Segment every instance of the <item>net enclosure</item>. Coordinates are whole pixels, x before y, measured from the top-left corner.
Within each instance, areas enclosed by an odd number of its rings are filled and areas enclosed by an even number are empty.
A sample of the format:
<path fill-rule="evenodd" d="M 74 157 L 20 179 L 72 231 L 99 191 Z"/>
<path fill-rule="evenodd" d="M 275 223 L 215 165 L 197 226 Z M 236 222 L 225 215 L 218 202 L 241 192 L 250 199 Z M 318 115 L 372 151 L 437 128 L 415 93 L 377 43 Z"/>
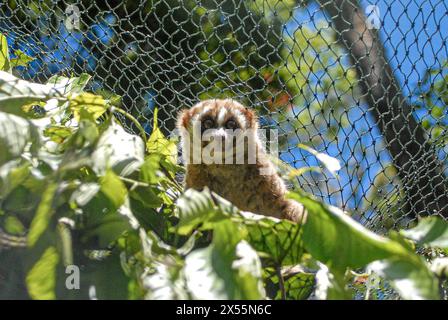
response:
<path fill-rule="evenodd" d="M 298 145 L 303 144 L 339 160 L 342 167 L 335 176 L 328 172 L 307 172 L 298 178 L 302 188 L 329 203 L 345 210 L 369 229 L 382 233 L 394 228 L 412 227 L 420 216 L 435 215 L 448 218 L 447 159 L 448 48 L 447 43 L 448 1 L 387 1 L 323 0 L 311 1 L 289 0 L 175 0 L 103 1 L 7 0 L 0 3 L 0 32 L 6 36 L 13 58 L 22 52 L 34 59 L 30 63 L 16 69 L 22 78 L 44 83 L 55 74 L 74 76 L 87 73 L 93 77 L 88 89 L 110 97 L 119 96 L 124 109 L 137 119 L 148 135 L 152 132 L 154 111 L 158 110 L 159 126 L 167 136 L 173 132 L 178 112 L 203 99 L 231 97 L 257 110 L 261 127 L 278 130 L 280 159 L 296 168 L 320 166 L 317 156 Z M 137 132 L 135 125 L 131 122 L 126 124 L 128 131 Z"/>

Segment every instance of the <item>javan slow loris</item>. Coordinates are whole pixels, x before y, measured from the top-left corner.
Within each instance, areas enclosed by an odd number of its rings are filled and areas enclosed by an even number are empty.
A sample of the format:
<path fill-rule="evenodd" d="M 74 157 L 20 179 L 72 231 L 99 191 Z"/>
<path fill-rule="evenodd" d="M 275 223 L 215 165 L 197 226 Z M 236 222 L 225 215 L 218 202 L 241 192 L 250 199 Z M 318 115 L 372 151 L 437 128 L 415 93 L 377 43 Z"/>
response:
<path fill-rule="evenodd" d="M 181 136 L 182 151 L 186 165 L 186 187 L 200 190 L 206 187 L 228 200 L 242 210 L 264 215 L 287 219 L 300 223 L 305 216 L 304 206 L 285 197 L 287 190 L 283 181 L 276 171 L 263 148 L 258 135 L 258 120 L 254 112 L 235 101 L 230 99 L 214 99 L 203 101 L 198 103 L 190 109 L 182 111 L 178 116 L 177 126 Z"/>

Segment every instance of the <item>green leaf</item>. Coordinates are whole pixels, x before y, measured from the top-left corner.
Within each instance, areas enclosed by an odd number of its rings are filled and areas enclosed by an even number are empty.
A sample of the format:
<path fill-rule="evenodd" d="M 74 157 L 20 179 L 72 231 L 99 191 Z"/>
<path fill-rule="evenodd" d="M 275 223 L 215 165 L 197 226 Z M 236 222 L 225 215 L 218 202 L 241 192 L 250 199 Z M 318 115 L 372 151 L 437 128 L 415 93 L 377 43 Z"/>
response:
<path fill-rule="evenodd" d="M 77 94 L 70 98 L 70 107 L 73 113 L 76 120 L 78 121 L 82 118 L 90 118 L 90 117 L 94 120 L 98 119 L 107 109 L 106 100 L 101 96 L 90 93 L 84 92 L 83 93 Z"/>
<path fill-rule="evenodd" d="M 14 216 L 10 215 L 5 218 L 4 227 L 7 233 L 13 235 L 23 235 L 25 232 L 25 228 L 19 219 L 18 219 Z"/>
<path fill-rule="evenodd" d="M 318 300 L 348 300 L 353 298 L 352 292 L 347 288 L 343 273 L 338 271 L 334 272 L 330 271 L 326 266 L 321 264 L 319 270 L 316 274 L 316 285 L 315 294 Z"/>
<path fill-rule="evenodd" d="M 124 272 L 120 262 L 122 255 L 114 252 L 113 254 L 109 255 L 101 261 L 96 261 L 85 266 L 81 274 L 81 281 L 80 290 L 88 291 L 88 297 L 103 300 L 122 300 L 128 298 L 128 289 L 130 278 L 127 277 Z M 95 291 L 89 291 L 94 287 Z"/>
<path fill-rule="evenodd" d="M 150 137 L 147 142 L 146 148 L 149 154 L 159 154 L 166 157 L 168 159 L 173 163 L 176 163 L 177 153 L 177 146 L 175 141 L 166 138 L 161 131 L 158 126 L 157 119 L 158 115 L 158 111 L 157 107 L 154 111 L 154 116 L 153 129 Z"/>
<path fill-rule="evenodd" d="M 135 186 L 130 193 L 130 196 L 135 199 L 139 201 L 147 207 L 150 208 L 158 208 L 164 203 L 162 200 L 155 191 L 155 188 L 151 187 L 147 187 Z"/>
<path fill-rule="evenodd" d="M 12 58 L 10 59 L 11 65 L 12 67 L 16 67 L 21 66 L 26 67 L 30 62 L 34 60 L 34 58 L 28 55 L 21 50 L 16 50 L 15 49 L 14 54 L 16 57 L 17 58 Z"/>
<path fill-rule="evenodd" d="M 65 101 L 67 98 L 56 88 L 51 85 L 44 85 L 22 80 L 4 71 L 0 71 L 0 111 L 21 115 L 26 114 L 22 107 L 31 103 L 36 103 L 42 100 L 48 100 L 54 98 Z"/>
<path fill-rule="evenodd" d="M 145 297 L 145 298 L 151 300 L 187 300 L 189 297 L 185 287 L 185 281 L 183 278 L 181 273 L 176 266 L 159 263 L 155 263 L 155 272 L 152 274 L 144 277 L 143 282 L 144 287 L 149 291 Z"/>
<path fill-rule="evenodd" d="M 405 237 L 414 241 L 420 245 L 424 245 L 432 247 L 448 248 L 448 223 L 444 220 L 439 217 L 433 216 L 431 217 L 427 217 L 420 220 L 417 226 L 411 229 L 407 230 L 401 230 L 400 233 Z"/>
<path fill-rule="evenodd" d="M 188 235 L 196 228 L 203 230 L 213 229 L 215 224 L 227 218 L 245 227 L 247 235 L 246 238 L 255 249 L 276 264 L 285 264 L 290 265 L 299 263 L 303 252 L 303 246 L 301 238 L 301 226 L 292 222 L 250 213 L 248 212 L 238 212 L 237 208 L 227 201 L 217 195 L 213 194 L 213 200 L 210 191 L 206 189 L 200 192 L 193 189 L 189 189 L 177 199 L 177 207 L 180 219 L 179 223 L 174 229 L 178 233 L 182 235 Z"/>
<path fill-rule="evenodd" d="M 34 154 L 40 145 L 40 137 L 36 127 L 29 121 L 17 116 L 1 112 L 0 113 L 0 165 L 5 163 L 22 155 L 30 143 L 31 147 L 31 150 Z"/>
<path fill-rule="evenodd" d="M 70 202 L 76 204 L 74 205 L 82 207 L 88 204 L 97 194 L 100 190 L 100 185 L 96 183 L 92 182 L 93 183 L 84 183 L 80 185 L 78 189 L 75 190 L 72 194 L 70 198 Z"/>
<path fill-rule="evenodd" d="M 31 223 L 30 230 L 28 236 L 28 246 L 33 247 L 41 235 L 44 233 L 48 226 L 51 218 L 54 212 L 53 206 L 53 202 L 57 188 L 57 184 L 52 181 L 47 187 L 43 194 L 35 215 Z"/>
<path fill-rule="evenodd" d="M 46 137 L 48 137 L 53 141 L 59 144 L 63 142 L 73 134 L 73 129 L 69 127 L 56 125 L 54 126 L 48 127 L 44 129 L 43 134 Z"/>
<path fill-rule="evenodd" d="M 25 180 L 29 177 L 30 173 L 30 165 L 27 163 L 19 166 L 20 160 L 16 161 L 18 162 L 12 161 L 0 167 L 0 194 L 3 199 L 7 197 L 10 192 L 20 185 L 24 183 Z"/>
<path fill-rule="evenodd" d="M 0 71 L 3 71 L 10 72 L 11 68 L 11 67 L 8 48 L 7 39 L 4 35 L 0 33 Z"/>
<path fill-rule="evenodd" d="M 381 237 L 368 230 L 353 220 L 339 209 L 324 204 L 298 193 L 291 193 L 290 196 L 304 205 L 308 212 L 307 220 L 303 226 L 303 240 L 305 248 L 314 258 L 326 264 L 332 273 L 336 275 L 336 283 L 343 283 L 339 276 L 348 268 L 359 268 L 371 263 L 374 270 L 385 277 L 402 294 L 403 298 L 417 298 L 433 299 L 438 297 L 437 280 L 422 259 L 414 253 L 412 247 L 396 233 L 391 235 L 393 239 Z"/>
<path fill-rule="evenodd" d="M 56 269 L 59 259 L 57 251 L 55 247 L 48 247 L 40 258 L 31 269 L 28 273 L 26 277 L 26 284 L 30 295 L 32 299 L 45 300 L 52 300 L 56 298 L 55 294 L 56 278 Z"/>
<path fill-rule="evenodd" d="M 314 286 L 315 278 L 314 274 L 302 272 L 300 272 L 285 278 L 284 283 L 286 295 L 286 300 L 304 300 L 308 298 L 311 294 L 313 290 Z M 275 299 L 282 299 L 280 290 Z"/>
<path fill-rule="evenodd" d="M 180 219 L 179 224 L 175 227 L 176 232 L 182 235 L 188 235 L 197 227 L 202 224 L 203 229 L 211 228 L 214 222 L 220 221 L 225 217 L 215 206 L 211 196 L 210 191 L 206 189 L 200 192 L 193 189 L 188 189 L 181 195 L 177 201 L 178 214 Z"/>
<path fill-rule="evenodd" d="M 427 299 L 432 300 L 436 300 L 440 299 L 439 292 L 439 284 L 437 279 L 428 268 L 422 258 L 417 256 L 413 259 L 402 259 L 399 257 L 391 257 L 391 258 L 371 263 L 367 268 L 387 279 L 403 299 L 418 300 Z"/>
<path fill-rule="evenodd" d="M 127 176 L 136 171 L 144 162 L 144 141 L 138 136 L 127 133 L 122 127 L 114 122 L 112 122 L 105 132 L 100 137 L 98 141 L 97 146 L 92 156 L 92 167 L 97 174 L 100 175 L 104 174 L 107 169 L 110 168 L 117 174 L 121 176 Z"/>
<path fill-rule="evenodd" d="M 57 75 L 52 76 L 46 83 L 52 85 L 60 90 L 65 93 L 81 93 L 85 88 L 87 84 L 90 80 L 91 76 L 83 72 L 79 77 L 75 77 L 69 78 L 63 76 Z"/>
<path fill-rule="evenodd" d="M 262 299 L 265 295 L 261 278 L 261 263 L 256 253 L 245 240 L 240 240 L 238 233 L 238 228 L 230 221 L 224 221 L 217 224 L 214 229 L 214 236 L 212 244 L 206 248 L 193 251 L 186 257 L 184 270 L 186 281 L 186 285 L 193 299 Z"/>
<path fill-rule="evenodd" d="M 109 244 L 116 240 L 126 231 L 130 229 L 130 225 L 129 222 L 124 215 L 122 215 L 118 212 L 117 212 L 104 215 L 97 225 L 91 228 L 89 228 L 83 232 L 82 236 L 82 240 L 86 241 L 90 238 L 97 239 L 99 248 L 107 248 Z"/>
<path fill-rule="evenodd" d="M 145 158 L 144 162 L 140 168 L 140 172 L 139 174 L 140 180 L 149 184 L 155 184 L 159 182 L 160 180 L 158 173 L 160 166 L 160 156 L 156 154 L 150 154 Z"/>
<path fill-rule="evenodd" d="M 290 193 L 289 197 L 303 204 L 308 212 L 307 219 L 303 227 L 303 242 L 306 250 L 316 259 L 326 264 L 332 270 L 344 270 L 347 268 L 357 268 L 362 267 L 373 261 L 383 259 L 395 255 L 409 255 L 408 251 L 400 244 L 389 239 L 380 236 L 370 231 L 352 219 L 339 209 L 319 202 L 299 193 Z"/>
<path fill-rule="evenodd" d="M 105 175 L 100 178 L 100 182 L 101 190 L 108 198 L 113 204 L 118 209 L 124 202 L 127 196 L 127 191 L 126 187 L 117 175 L 112 172 L 113 171 L 108 170 Z"/>
<path fill-rule="evenodd" d="M 98 185 L 91 183 L 85 184 L 73 193 L 71 199 L 78 205 L 82 206 L 86 219 L 86 229 L 82 236 L 83 241 L 87 241 L 90 239 L 96 239 L 101 247 L 104 248 L 114 241 L 125 231 L 130 229 L 130 227 L 137 227 L 138 223 L 133 216 L 130 210 L 127 197 L 128 192 L 125 186 L 118 176 L 113 173 L 112 171 L 108 170 L 105 175 L 100 178 L 100 192 L 98 192 Z"/>
<path fill-rule="evenodd" d="M 284 291 L 282 291 L 279 279 L 279 267 L 265 267 L 264 269 L 266 288 L 267 292 L 269 292 L 269 298 L 278 300 L 282 299 L 291 300 L 306 300 L 313 293 L 315 286 L 315 274 L 306 271 L 302 265 L 295 265 L 280 268 L 283 281 Z"/>
<path fill-rule="evenodd" d="M 268 258 L 272 261 L 274 265 L 294 265 L 299 263 L 301 259 L 304 250 L 302 240 L 302 229 L 301 225 L 288 221 L 254 214 L 247 212 L 241 212 L 241 218 L 240 223 L 244 224 L 248 231 L 248 235 L 247 239 L 257 252 L 262 253 L 264 257 Z M 233 220 L 236 221 L 235 217 Z"/>

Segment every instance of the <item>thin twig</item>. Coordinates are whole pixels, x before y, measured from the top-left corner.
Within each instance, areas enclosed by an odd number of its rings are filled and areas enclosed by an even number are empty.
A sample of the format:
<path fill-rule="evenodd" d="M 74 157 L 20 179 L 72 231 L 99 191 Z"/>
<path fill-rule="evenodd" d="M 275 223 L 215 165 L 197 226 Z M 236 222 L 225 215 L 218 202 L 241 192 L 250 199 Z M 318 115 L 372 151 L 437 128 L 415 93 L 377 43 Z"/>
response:
<path fill-rule="evenodd" d="M 139 121 L 133 116 L 129 113 L 122 109 L 114 106 L 115 107 L 111 107 L 111 111 L 112 113 L 117 112 L 122 114 L 126 117 L 133 122 L 140 132 L 140 134 L 143 140 L 144 140 L 144 142 L 146 147 L 147 142 L 146 133 L 144 129 L 141 125 Z"/>
<path fill-rule="evenodd" d="M 276 268 L 278 279 L 279 277 L 279 290 L 281 291 L 281 295 L 283 300 L 286 300 L 286 293 L 283 276 L 281 270 L 281 266 L 277 266 Z"/>

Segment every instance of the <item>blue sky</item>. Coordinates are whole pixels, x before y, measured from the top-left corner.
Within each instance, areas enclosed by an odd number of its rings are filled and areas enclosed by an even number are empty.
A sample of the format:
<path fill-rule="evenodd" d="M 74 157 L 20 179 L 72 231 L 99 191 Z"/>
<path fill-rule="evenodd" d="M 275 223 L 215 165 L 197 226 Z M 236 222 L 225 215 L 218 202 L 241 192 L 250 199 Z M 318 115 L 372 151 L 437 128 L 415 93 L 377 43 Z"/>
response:
<path fill-rule="evenodd" d="M 375 5 L 379 7 L 380 18 L 384 25 L 380 30 L 390 64 L 403 90 L 404 95 L 413 100 L 413 94 L 418 83 L 422 78 L 427 69 L 440 67 L 443 62 L 448 56 L 448 48 L 446 42 L 448 38 L 448 1 L 394 1 L 361 1 L 362 6 Z M 378 172 L 390 163 L 389 153 L 376 141 L 381 141 L 382 137 L 370 114 L 366 112 L 365 106 L 356 107 L 350 106 L 350 122 L 355 124 L 355 129 L 341 128 L 338 135 L 338 141 L 328 141 L 324 144 L 316 147 L 320 151 L 325 152 L 339 159 L 343 163 L 350 163 L 347 167 L 341 170 L 338 179 L 330 178 L 329 184 L 340 191 L 330 195 L 326 190 L 321 190 L 323 198 L 328 202 L 337 205 L 345 204 L 347 209 L 355 209 L 364 194 L 372 187 L 371 183 Z M 289 30 L 294 30 L 300 24 L 313 28 L 314 24 L 325 17 L 317 4 L 313 3 L 308 6 L 295 12 L 294 20 L 287 26 Z M 299 160 L 294 164 L 299 167 L 316 164 L 316 160 L 306 152 L 295 149 L 292 154 L 286 153 L 281 156 L 286 161 Z M 353 178 L 353 168 L 356 163 L 363 165 L 366 171 L 361 178 L 357 199 L 350 196 L 353 188 L 352 182 L 359 178 Z M 367 148 L 367 154 L 364 158 L 359 155 L 352 156 L 350 151 L 362 145 Z M 416 116 L 423 117 L 425 110 Z M 364 213 L 367 217 L 371 213 Z M 390 186 L 386 193 L 391 191 Z M 369 133 L 368 128 L 373 128 Z M 377 156 L 381 157 L 379 162 Z"/>

